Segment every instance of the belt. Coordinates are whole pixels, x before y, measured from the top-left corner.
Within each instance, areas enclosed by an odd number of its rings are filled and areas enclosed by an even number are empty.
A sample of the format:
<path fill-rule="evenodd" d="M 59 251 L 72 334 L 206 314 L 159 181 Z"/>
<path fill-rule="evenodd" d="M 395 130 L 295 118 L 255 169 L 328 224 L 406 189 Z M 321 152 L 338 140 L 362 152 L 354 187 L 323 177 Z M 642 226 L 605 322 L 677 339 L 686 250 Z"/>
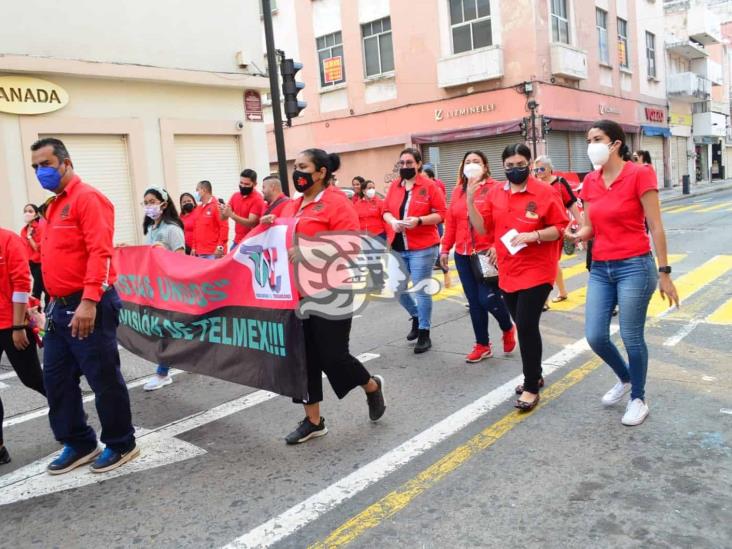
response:
<path fill-rule="evenodd" d="M 60 297 L 52 296 L 52 300 L 56 301 L 60 303 L 65 306 L 74 305 L 79 303 L 82 299 L 83 295 L 83 291 L 79 291 L 72 294 L 65 296 Z M 106 294 L 114 286 L 109 286 L 103 293 L 102 295 Z"/>

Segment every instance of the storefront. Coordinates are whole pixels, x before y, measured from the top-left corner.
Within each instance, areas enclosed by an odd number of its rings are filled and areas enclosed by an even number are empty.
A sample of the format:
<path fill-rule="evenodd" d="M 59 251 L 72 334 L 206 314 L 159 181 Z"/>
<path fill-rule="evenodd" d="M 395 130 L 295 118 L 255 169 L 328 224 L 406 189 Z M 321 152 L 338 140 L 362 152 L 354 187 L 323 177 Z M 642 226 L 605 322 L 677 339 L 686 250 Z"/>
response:
<path fill-rule="evenodd" d="M 690 181 L 694 181 L 695 170 L 693 165 L 695 155 L 692 137 L 692 116 L 689 104 L 680 104 L 674 105 L 672 102 L 669 118 L 671 136 L 670 141 L 670 156 L 671 182 L 672 186 L 677 186 L 682 184 L 684 175 L 690 175 Z"/>
<path fill-rule="evenodd" d="M 669 187 L 670 185 L 670 173 L 668 178 L 666 177 L 668 173 L 671 131 L 667 125 L 667 120 L 666 109 L 656 106 L 644 105 L 640 105 L 641 112 L 638 118 L 642 121 L 641 126 L 641 137 L 638 149 L 649 152 L 654 169 L 656 172 L 659 188 L 664 188 L 666 179 L 669 179 Z"/>

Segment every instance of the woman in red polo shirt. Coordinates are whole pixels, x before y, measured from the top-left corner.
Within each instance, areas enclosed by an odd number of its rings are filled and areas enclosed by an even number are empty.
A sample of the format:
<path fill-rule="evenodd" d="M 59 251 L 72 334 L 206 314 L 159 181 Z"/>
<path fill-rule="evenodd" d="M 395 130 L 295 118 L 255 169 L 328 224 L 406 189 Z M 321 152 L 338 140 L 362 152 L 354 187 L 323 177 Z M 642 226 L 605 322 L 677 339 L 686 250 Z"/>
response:
<path fill-rule="evenodd" d="M 392 250 L 400 254 L 408 270 L 414 286 L 419 286 L 422 282 L 431 278 L 433 266 L 438 258 L 438 247 L 440 239 L 437 227 L 443 220 L 446 210 L 445 197 L 434 182 L 420 173 L 422 168 L 422 155 L 417 149 L 407 148 L 400 153 L 400 175 L 390 187 L 385 201 L 383 219 L 391 226 L 390 243 Z M 423 353 L 431 348 L 430 330 L 432 306 L 432 297 L 423 287 L 416 292 L 416 301 L 413 293 L 402 292 L 399 297 L 400 302 L 410 315 L 413 327 L 407 336 L 408 341 L 418 340 L 413 351 L 417 354 Z"/>
<path fill-rule="evenodd" d="M 552 187 L 530 175 L 531 152 L 524 143 L 507 146 L 501 156 L 508 181 L 503 185 L 495 185 L 489 192 L 488 199 L 480 207 L 478 200 L 480 183 L 476 181 L 469 183 L 467 191 L 468 207 L 472 224 L 481 234 L 494 233 L 494 244 L 490 255 L 497 260 L 500 287 L 517 328 L 525 382 L 515 389 L 520 396 L 515 405 L 520 411 L 530 411 L 540 402 L 539 389 L 543 384 L 542 371 L 542 343 L 539 325 L 543 306 L 552 288 L 557 273 L 556 248 L 555 241 L 561 237 L 568 223 L 568 217 L 557 193 Z"/>
<path fill-rule="evenodd" d="M 455 246 L 455 263 L 468 304 L 476 343 L 471 353 L 467 355 L 466 362 L 474 363 L 493 356 L 488 330 L 489 312 L 497 320 L 503 333 L 503 347 L 505 353 L 510 353 L 516 346 L 515 335 L 509 312 L 496 284 L 490 284 L 478 278 L 471 265 L 471 255 L 485 253 L 493 246 L 493 235 L 491 231 L 486 234 L 479 234 L 473 227 L 469 220 L 467 202 L 467 186 L 470 181 L 477 181 L 479 185 L 475 201 L 479 209 L 487 199 L 490 189 L 500 184 L 491 178 L 487 158 L 482 151 L 474 150 L 466 153 L 461 164 L 458 185 L 454 190 L 445 218 L 445 232 L 442 240 L 440 262 L 443 269 L 447 269 L 450 250 Z"/>
<path fill-rule="evenodd" d="M 191 194 L 186 192 L 180 195 L 179 201 L 181 210 L 180 219 L 183 223 L 184 227 L 185 243 L 185 254 L 190 255 L 196 216 L 198 212 L 195 197 Z"/>
<path fill-rule="evenodd" d="M 376 191 L 374 182 L 370 180 L 364 180 L 360 187 L 358 198 L 355 200 L 354 205 L 359 218 L 360 230 L 366 232 L 371 235 L 386 239 L 386 233 L 383 218 L 384 201 L 376 195 Z"/>
<path fill-rule="evenodd" d="M 350 354 L 349 343 L 352 318 L 333 319 L 318 315 L 318 311 L 310 311 L 310 315 L 303 320 L 306 353 L 308 396 L 307 401 L 296 401 L 304 404 L 306 416 L 294 431 L 286 437 L 287 444 L 296 444 L 327 434 L 324 419 L 320 415 L 320 403 L 323 399 L 322 372 L 326 375 L 336 395 L 341 399 L 357 386 L 361 386 L 366 393 L 370 419 L 375 422 L 382 416 L 386 408 L 383 392 L 384 379 L 379 375 L 371 376 L 361 362 Z M 307 149 L 299 154 L 294 164 L 293 182 L 295 189 L 303 195 L 287 203 L 282 212 L 282 217 L 297 218 L 295 246 L 289 251 L 290 261 L 297 261 L 300 254 L 297 243 L 298 236 L 314 238 L 325 233 L 345 233 L 359 230 L 358 216 L 346 195 L 330 186 L 332 175 L 340 167 L 340 160 L 337 154 L 329 154 L 320 149 Z"/>
<path fill-rule="evenodd" d="M 25 224 L 21 230 L 20 235 L 27 248 L 29 259 L 30 270 L 33 278 L 32 296 L 40 300 L 44 294 L 46 304 L 49 299 L 44 286 L 41 268 L 41 245 L 43 230 L 43 226 L 41 222 L 41 216 L 38 207 L 30 203 L 24 206 L 23 216 Z"/>
<path fill-rule="evenodd" d="M 644 337 L 644 331 L 648 305 L 657 285 L 663 298 L 669 297 L 669 305 L 679 304 L 678 294 L 670 276 L 672 268 L 668 266 L 666 238 L 661 218 L 656 176 L 652 170 L 629 161 L 627 141 L 623 129 L 614 121 L 600 120 L 587 133 L 588 153 L 592 164 L 601 168 L 585 176 L 581 193 L 584 206 L 584 223 L 578 234 L 578 239 L 587 240 L 594 238 L 585 314 L 585 333 L 591 347 L 613 370 L 620 380 L 601 399 L 606 407 L 620 402 L 626 393 L 631 392 L 622 423 L 629 426 L 642 424 L 649 412 L 645 399 L 645 387 L 648 359 L 648 352 Z M 627 362 L 610 338 L 609 328 L 611 316 L 616 304 L 620 310 L 619 318 L 621 335 L 628 357 Z M 659 276 L 652 254 L 646 221 L 656 249 Z"/>

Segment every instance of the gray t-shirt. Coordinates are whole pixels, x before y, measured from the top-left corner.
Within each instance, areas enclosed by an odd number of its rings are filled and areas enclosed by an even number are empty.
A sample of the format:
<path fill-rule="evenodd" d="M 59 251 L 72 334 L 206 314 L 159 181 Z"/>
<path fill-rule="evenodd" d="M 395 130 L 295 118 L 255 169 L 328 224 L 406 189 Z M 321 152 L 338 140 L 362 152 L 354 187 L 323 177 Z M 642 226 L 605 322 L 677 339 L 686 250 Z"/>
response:
<path fill-rule="evenodd" d="M 185 243 L 184 230 L 177 225 L 166 223 L 162 221 L 157 227 L 152 225 L 148 228 L 148 232 L 145 236 L 145 244 L 151 245 L 159 243 L 163 245 L 167 250 L 176 251 L 185 247 Z"/>

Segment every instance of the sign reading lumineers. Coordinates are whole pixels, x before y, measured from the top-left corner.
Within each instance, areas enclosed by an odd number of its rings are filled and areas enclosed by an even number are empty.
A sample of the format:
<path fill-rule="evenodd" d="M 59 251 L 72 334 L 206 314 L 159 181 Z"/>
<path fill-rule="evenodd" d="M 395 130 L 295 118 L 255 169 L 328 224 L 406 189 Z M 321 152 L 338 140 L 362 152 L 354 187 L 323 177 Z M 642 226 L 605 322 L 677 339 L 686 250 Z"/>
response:
<path fill-rule="evenodd" d="M 23 76 L 2 76 L 0 80 L 0 112 L 31 115 L 51 112 L 61 109 L 69 103 L 69 97 L 66 91 L 59 86 L 48 81 L 36 78 Z"/>

